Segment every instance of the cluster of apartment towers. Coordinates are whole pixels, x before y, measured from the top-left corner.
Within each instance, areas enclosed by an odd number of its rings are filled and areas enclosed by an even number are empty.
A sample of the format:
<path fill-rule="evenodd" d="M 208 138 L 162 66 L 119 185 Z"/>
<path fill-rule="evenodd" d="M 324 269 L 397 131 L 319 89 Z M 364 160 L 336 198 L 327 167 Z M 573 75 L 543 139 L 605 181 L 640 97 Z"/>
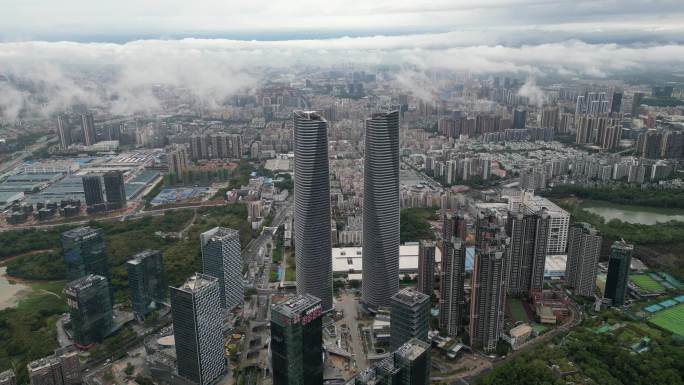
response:
<path fill-rule="evenodd" d="M 399 115 L 397 110 L 375 113 L 366 120 L 364 168 L 362 304 L 371 311 L 389 307 L 391 312 L 390 343 L 393 350 L 390 356 L 350 380 L 349 384 L 368 384 L 391 380 L 420 384 L 428 383 L 431 349 L 428 340 L 430 297 L 434 292 L 435 241 L 420 241 L 418 289 L 399 289 L 400 204 L 399 199 Z M 333 309 L 330 201 L 327 122 L 321 115 L 310 111 L 294 111 L 295 164 L 295 240 L 297 297 L 273 306 L 271 310 L 271 366 L 274 384 L 323 384 L 322 315 Z M 534 212 L 525 211 L 522 206 L 501 223 L 493 212 L 480 212 L 473 223 L 475 252 L 471 286 L 468 336 L 471 346 L 487 352 L 494 350 L 502 332 L 506 295 L 532 295 L 542 290 L 545 259 L 550 239 L 558 236 L 545 209 Z M 201 234 L 203 273 L 196 273 L 181 286 L 170 288 L 170 302 L 173 318 L 178 375 L 199 385 L 213 384 L 226 373 L 222 330 L 224 313 L 244 303 L 239 231 L 218 227 Z M 69 281 L 65 290 L 71 312 L 73 336 L 78 345 L 87 346 L 100 341 L 114 329 L 112 313 L 113 298 L 102 230 L 84 227 L 64 232 L 62 240 Z M 464 216 L 448 211 L 443 217 L 439 324 L 451 336 L 462 335 L 467 314 L 465 297 L 467 224 Z M 131 300 L 136 316 L 143 318 L 159 304 L 167 302 L 163 263 L 159 251 L 143 251 L 127 262 Z M 572 225 L 569 232 L 567 277 L 569 285 L 580 295 L 593 296 L 602 237 L 586 223 Z M 624 302 L 632 247 L 622 242 L 617 242 L 612 248 L 605 294 L 615 305 Z"/>

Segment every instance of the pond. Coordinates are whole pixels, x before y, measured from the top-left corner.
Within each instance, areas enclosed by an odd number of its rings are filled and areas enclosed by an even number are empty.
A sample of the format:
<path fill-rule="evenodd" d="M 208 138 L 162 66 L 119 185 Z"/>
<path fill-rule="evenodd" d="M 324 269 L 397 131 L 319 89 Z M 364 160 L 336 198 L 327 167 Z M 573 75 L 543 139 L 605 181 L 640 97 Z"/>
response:
<path fill-rule="evenodd" d="M 677 209 L 658 208 L 643 206 L 622 205 L 599 201 L 585 201 L 580 206 L 581 208 L 598 215 L 602 216 L 606 222 L 614 219 L 618 219 L 624 222 L 639 224 L 652 225 L 661 222 L 661 223 L 675 220 L 684 222 L 684 210 Z"/>

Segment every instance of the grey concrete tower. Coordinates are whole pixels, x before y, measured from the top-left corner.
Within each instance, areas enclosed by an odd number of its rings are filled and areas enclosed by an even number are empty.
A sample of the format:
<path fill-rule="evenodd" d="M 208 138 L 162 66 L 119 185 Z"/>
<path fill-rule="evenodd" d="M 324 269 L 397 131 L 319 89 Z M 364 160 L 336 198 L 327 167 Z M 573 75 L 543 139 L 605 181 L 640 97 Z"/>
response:
<path fill-rule="evenodd" d="M 371 308 L 390 305 L 390 299 L 399 289 L 400 206 L 399 193 L 399 112 L 395 110 L 384 113 L 376 113 L 366 120 L 364 167 L 363 235 L 363 248 L 362 299 L 365 305 Z"/>
<path fill-rule="evenodd" d="M 294 217 L 297 293 L 301 295 L 310 294 L 320 299 L 324 312 L 333 308 L 331 230 L 331 222 L 327 122 L 321 115 L 310 111 L 294 111 L 294 188 L 295 210 Z"/>

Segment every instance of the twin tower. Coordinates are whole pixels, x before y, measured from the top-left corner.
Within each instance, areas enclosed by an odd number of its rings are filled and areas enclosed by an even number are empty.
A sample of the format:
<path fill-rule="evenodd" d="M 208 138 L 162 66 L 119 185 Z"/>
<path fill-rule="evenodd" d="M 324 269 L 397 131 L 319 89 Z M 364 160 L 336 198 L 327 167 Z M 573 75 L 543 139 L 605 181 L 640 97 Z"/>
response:
<path fill-rule="evenodd" d="M 365 150 L 364 159 L 362 301 L 369 309 L 389 305 L 390 299 L 399 289 L 400 200 L 399 195 L 399 111 L 375 113 L 365 121 Z M 294 176 L 296 276 L 298 294 L 311 294 L 321 299 L 324 310 L 330 310 L 333 306 L 331 220 L 327 122 L 321 115 L 310 111 L 294 111 Z"/>

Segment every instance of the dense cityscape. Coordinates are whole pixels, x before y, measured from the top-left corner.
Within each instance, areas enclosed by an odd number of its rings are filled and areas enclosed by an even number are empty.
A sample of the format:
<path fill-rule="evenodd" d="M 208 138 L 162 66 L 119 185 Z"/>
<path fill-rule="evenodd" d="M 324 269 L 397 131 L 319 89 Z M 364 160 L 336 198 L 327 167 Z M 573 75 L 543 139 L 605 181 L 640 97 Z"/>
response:
<path fill-rule="evenodd" d="M 176 38 L 116 41 L 59 37 L 22 41 L 9 19 L 0 44 L 0 385 L 372 385 L 391 384 L 560 385 L 564 384 L 657 385 L 684 384 L 684 51 L 680 35 L 684 7 L 662 1 L 673 17 L 662 16 L 662 30 L 634 27 L 632 44 L 594 32 L 608 41 L 597 43 L 588 31 L 526 44 L 523 35 L 462 47 L 448 39 L 479 39 L 467 31 L 385 35 L 269 39 Z M 466 3 L 456 11 L 437 5 L 417 14 L 473 12 Z M 502 3 L 477 10 L 495 15 L 515 5 Z M 539 56 L 563 44 L 567 58 Z M 540 12 L 545 5 L 521 5 Z"/>

